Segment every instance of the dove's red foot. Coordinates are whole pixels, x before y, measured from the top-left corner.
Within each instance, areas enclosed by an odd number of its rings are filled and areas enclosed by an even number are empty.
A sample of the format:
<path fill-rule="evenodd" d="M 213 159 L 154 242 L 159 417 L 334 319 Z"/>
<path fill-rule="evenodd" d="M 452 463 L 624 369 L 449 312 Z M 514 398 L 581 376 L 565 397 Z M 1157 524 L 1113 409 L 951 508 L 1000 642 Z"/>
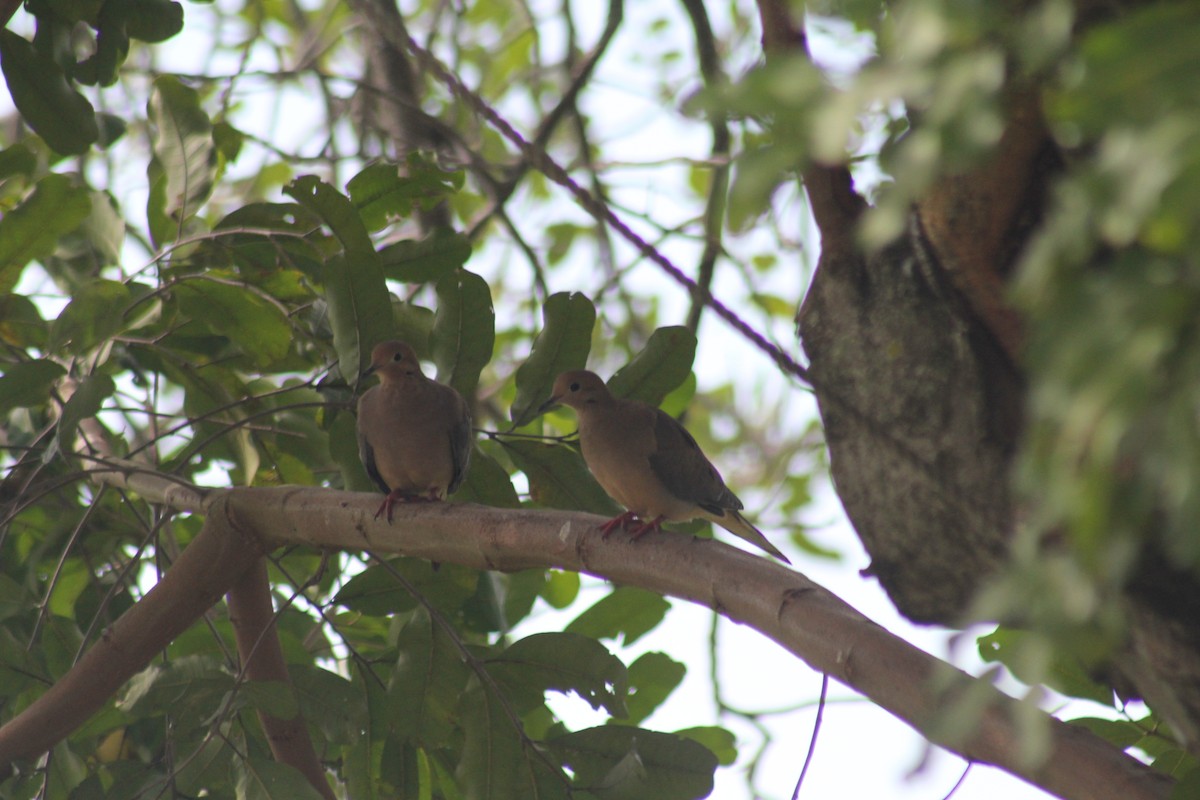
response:
<path fill-rule="evenodd" d="M 652 531 L 661 531 L 661 526 L 664 521 L 664 517 L 660 515 L 652 520 L 648 521 L 642 521 L 639 525 L 632 529 L 631 534 L 632 539 L 636 540 L 645 534 Z"/>
<path fill-rule="evenodd" d="M 638 520 L 637 515 L 631 511 L 627 511 L 622 514 L 614 518 L 601 526 L 602 538 L 606 539 L 615 529 L 620 528 L 623 530 L 627 529 L 634 522 Z"/>
<path fill-rule="evenodd" d="M 441 497 L 436 488 L 430 488 L 428 494 L 416 494 L 399 490 L 395 490 L 386 495 L 383 502 L 377 511 L 374 518 L 378 519 L 380 515 L 386 513 L 386 519 L 390 524 L 393 519 L 393 510 L 395 505 L 402 503 L 435 502 L 440 501 Z"/>

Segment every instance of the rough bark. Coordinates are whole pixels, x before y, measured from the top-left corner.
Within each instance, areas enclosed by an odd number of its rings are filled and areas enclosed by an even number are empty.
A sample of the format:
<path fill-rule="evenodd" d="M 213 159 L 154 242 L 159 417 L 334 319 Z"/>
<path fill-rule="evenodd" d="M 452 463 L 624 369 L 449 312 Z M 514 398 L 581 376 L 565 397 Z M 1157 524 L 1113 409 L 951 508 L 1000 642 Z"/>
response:
<path fill-rule="evenodd" d="M 1019 428 L 1020 378 L 995 340 L 979 325 L 956 290 L 946 281 L 915 218 L 905 238 L 869 258 L 845 249 L 824 250 L 800 316 L 800 329 L 824 425 L 836 490 L 872 561 L 868 572 L 879 580 L 901 612 L 917 622 L 955 624 L 984 579 L 1004 562 L 1013 514 L 1008 474 Z"/>

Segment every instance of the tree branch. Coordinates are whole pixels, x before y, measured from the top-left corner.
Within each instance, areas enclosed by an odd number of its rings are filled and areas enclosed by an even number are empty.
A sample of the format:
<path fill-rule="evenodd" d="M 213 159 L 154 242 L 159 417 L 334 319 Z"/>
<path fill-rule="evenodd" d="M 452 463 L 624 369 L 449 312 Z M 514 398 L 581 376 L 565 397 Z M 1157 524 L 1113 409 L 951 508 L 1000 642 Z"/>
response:
<path fill-rule="evenodd" d="M 601 541 L 598 516 L 564 511 L 511 510 L 456 503 L 410 505 L 398 508 L 394 524 L 372 519 L 379 499 L 373 495 L 304 487 L 226 489 L 211 495 L 205 528 L 155 589 L 125 614 L 69 674 L 29 709 L 0 730 L 0 765 L 43 752 L 94 712 L 110 694 L 233 585 L 265 550 L 287 544 L 387 552 L 499 571 L 552 567 L 582 572 L 701 604 L 758 630 L 810 665 L 869 698 L 931 740 L 971 761 L 993 765 L 1063 798 L 1159 799 L 1168 796 L 1171 780 L 1088 732 L 1043 714 L 1050 744 L 1040 764 L 1021 759 L 1019 743 L 1025 732 L 1017 723 L 1029 711 L 987 683 L 977 680 L 894 636 L 803 575 L 762 558 L 712 540 L 701 540 L 674 533 L 649 534 L 637 542 L 622 538 Z M 949 735 L 943 726 L 945 705 L 968 692 L 985 701 L 976 727 L 964 736 Z M 145 500 L 161 502 L 148 481 Z"/>
<path fill-rule="evenodd" d="M 265 559 L 259 558 L 232 586 L 227 597 L 230 619 L 233 626 L 246 677 L 255 681 L 279 681 L 290 686 L 291 682 L 276 629 Z M 280 719 L 260 709 L 258 715 L 276 761 L 294 766 L 327 800 L 336 799 L 316 753 L 303 716 L 298 713 L 290 719 Z"/>
<path fill-rule="evenodd" d="M 712 110 L 710 124 L 712 135 L 711 155 L 714 165 L 704 217 L 705 246 L 699 262 L 693 299 L 685 324 L 693 333 L 697 331 L 702 313 L 710 293 L 717 259 L 722 249 L 721 233 L 723 228 L 730 172 L 731 135 L 724 113 Z M 683 0 L 683 5 L 691 20 L 695 39 L 698 59 L 706 87 L 711 89 L 723 82 L 725 77 L 721 68 L 715 40 L 710 22 L 702 0 Z"/>
<path fill-rule="evenodd" d="M 201 531 L 154 588 L 115 621 L 67 674 L 20 714 L 0 728 L 0 774 L 6 771 L 13 760 L 35 757 L 49 749 L 94 714 L 131 677 L 147 665 L 152 658 L 211 608 L 264 553 L 259 539 L 232 524 L 228 515 L 230 495 L 218 493 L 207 507 L 208 515 Z M 178 496 L 170 479 L 146 482 L 144 471 L 138 470 L 133 481 L 159 495 L 159 500 Z"/>

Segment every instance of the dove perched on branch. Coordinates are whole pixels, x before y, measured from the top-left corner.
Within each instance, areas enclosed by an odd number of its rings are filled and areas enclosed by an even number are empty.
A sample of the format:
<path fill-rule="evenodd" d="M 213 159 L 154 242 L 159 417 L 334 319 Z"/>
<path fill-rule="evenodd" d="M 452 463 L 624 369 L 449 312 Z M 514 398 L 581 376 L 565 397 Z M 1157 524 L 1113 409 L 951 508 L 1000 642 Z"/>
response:
<path fill-rule="evenodd" d="M 605 491 L 629 510 L 601 527 L 605 537 L 618 527 L 630 529 L 634 539 L 652 530 L 659 530 L 664 522 L 703 518 L 713 522 L 787 563 L 791 562 L 740 514 L 743 503 L 727 486 L 688 431 L 674 418 L 657 408 L 640 401 L 616 398 L 597 374 L 584 370 L 566 372 L 558 376 L 544 411 L 560 403 L 574 409 L 578 415 L 581 450 L 586 464 Z"/>
<path fill-rule="evenodd" d="M 412 348 L 402 341 L 386 341 L 375 346 L 365 375 L 378 374 L 380 382 L 362 395 L 358 403 L 357 426 L 360 456 L 369 476 L 387 495 L 375 516 L 385 513 L 390 523 L 395 503 L 442 500 L 460 486 L 466 474 L 472 443 L 471 417 L 466 402 L 455 389 L 426 377 Z"/>

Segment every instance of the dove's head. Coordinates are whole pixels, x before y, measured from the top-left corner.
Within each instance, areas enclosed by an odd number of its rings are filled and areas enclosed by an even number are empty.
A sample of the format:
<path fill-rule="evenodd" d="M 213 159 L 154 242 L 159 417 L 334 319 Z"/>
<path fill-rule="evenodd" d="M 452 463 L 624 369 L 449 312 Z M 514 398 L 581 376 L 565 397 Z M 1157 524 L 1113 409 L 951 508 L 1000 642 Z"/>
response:
<path fill-rule="evenodd" d="M 560 403 L 581 411 L 611 402 L 612 396 L 603 380 L 595 373 L 585 370 L 576 370 L 561 373 L 555 381 L 550 400 L 543 408 L 549 408 Z"/>
<path fill-rule="evenodd" d="M 371 364 L 363 375 L 378 374 L 382 382 L 399 381 L 415 377 L 419 378 L 423 376 L 419 361 L 414 350 L 405 342 L 392 340 L 377 344 L 372 351 Z"/>

